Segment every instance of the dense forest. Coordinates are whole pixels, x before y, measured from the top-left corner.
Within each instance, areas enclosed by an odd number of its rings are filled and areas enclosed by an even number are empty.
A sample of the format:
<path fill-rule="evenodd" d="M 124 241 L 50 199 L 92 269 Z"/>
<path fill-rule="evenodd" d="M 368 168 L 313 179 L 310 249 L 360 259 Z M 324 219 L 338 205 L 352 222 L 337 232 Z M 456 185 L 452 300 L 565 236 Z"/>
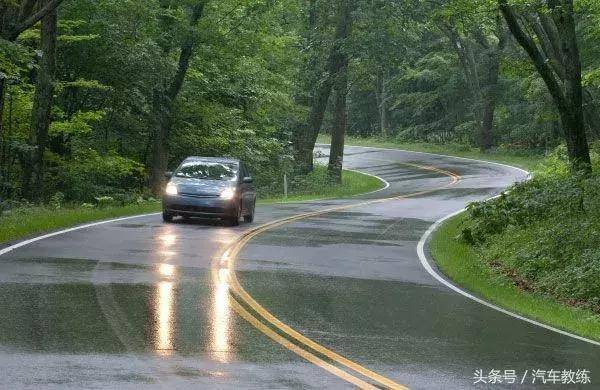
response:
<path fill-rule="evenodd" d="M 0 5 L 0 200 L 91 202 L 103 196 L 127 199 L 162 193 L 165 171 L 189 155 L 226 155 L 244 158 L 254 170 L 259 187 L 266 193 L 280 191 L 282 172 L 301 176 L 313 170 L 313 148 L 319 132 L 332 135 L 329 169 L 330 180 L 340 180 L 345 136 L 373 137 L 404 142 L 454 143 L 481 149 L 544 154 L 563 144 L 572 171 L 590 172 L 590 146 L 600 135 L 600 0 L 433 0 L 119 0 L 1 0 Z"/>

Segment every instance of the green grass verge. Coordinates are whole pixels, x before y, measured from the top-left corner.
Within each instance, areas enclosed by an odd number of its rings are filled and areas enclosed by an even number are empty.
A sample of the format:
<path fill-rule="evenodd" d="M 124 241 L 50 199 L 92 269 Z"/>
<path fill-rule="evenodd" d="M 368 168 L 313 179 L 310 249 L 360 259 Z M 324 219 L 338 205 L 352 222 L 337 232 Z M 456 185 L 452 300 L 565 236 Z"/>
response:
<path fill-rule="evenodd" d="M 534 170 L 545 157 L 542 155 L 538 155 L 505 151 L 501 150 L 483 153 L 479 149 L 457 144 L 442 144 L 397 142 L 392 140 L 384 140 L 376 138 L 367 138 L 347 137 L 345 143 L 347 146 L 362 146 L 388 148 L 431 153 L 460 157 L 463 157 L 508 164 L 530 171 Z M 317 143 L 330 143 L 330 137 L 326 135 L 320 134 Z"/>
<path fill-rule="evenodd" d="M 134 204 L 120 207 L 90 208 L 78 206 L 56 209 L 38 206 L 26 208 L 20 208 L 14 211 L 0 216 L 0 244 L 17 240 L 47 232 L 94 221 L 146 213 L 157 212 L 161 210 L 160 202 L 146 202 L 139 204 Z M 351 171 L 343 171 L 342 184 L 338 185 L 309 182 L 302 191 L 292 192 L 287 199 L 277 198 L 261 199 L 258 203 L 263 204 L 282 202 L 293 202 L 320 199 L 340 198 L 352 196 L 382 188 L 384 185 L 382 181 L 374 177 Z"/>
<path fill-rule="evenodd" d="M 600 317 L 591 311 L 564 305 L 550 298 L 522 291 L 507 277 L 491 268 L 481 257 L 476 249 L 471 246 L 456 239 L 461 229 L 460 225 L 466 215 L 462 214 L 445 222 L 433 235 L 430 246 L 432 255 L 442 272 L 457 284 L 485 299 L 509 310 L 538 321 L 588 338 L 600 341 Z"/>
<path fill-rule="evenodd" d="M 135 204 L 119 207 L 93 208 L 88 208 L 79 206 L 56 209 L 38 206 L 26 208 L 20 208 L 13 212 L 3 214 L 0 218 L 0 244 L 24 238 L 25 237 L 89 222 L 94 221 L 119 217 L 160 211 L 161 206 L 159 202 L 146 202 L 139 204 Z"/>
<path fill-rule="evenodd" d="M 373 176 L 363 174 L 359 172 L 343 170 L 342 175 L 342 184 L 330 184 L 326 179 L 326 167 L 319 167 L 315 169 L 316 177 L 311 178 L 299 188 L 289 193 L 286 200 L 281 196 L 268 198 L 259 200 L 258 204 L 279 203 L 306 201 L 320 199 L 324 199 L 345 198 L 381 189 L 385 186 L 384 182 Z"/>

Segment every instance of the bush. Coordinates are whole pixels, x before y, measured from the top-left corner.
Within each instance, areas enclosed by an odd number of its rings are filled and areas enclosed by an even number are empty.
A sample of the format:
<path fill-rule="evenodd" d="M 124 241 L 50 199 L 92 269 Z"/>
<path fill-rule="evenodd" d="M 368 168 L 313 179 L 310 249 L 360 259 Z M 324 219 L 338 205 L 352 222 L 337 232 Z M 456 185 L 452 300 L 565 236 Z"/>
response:
<path fill-rule="evenodd" d="M 57 192 L 50 198 L 49 205 L 49 206 L 55 209 L 59 209 L 61 208 L 63 204 L 65 199 L 65 195 L 61 192 Z"/>
<path fill-rule="evenodd" d="M 59 180 L 63 182 L 60 188 L 64 188 L 65 199 L 72 201 L 93 202 L 96 197 L 107 196 L 113 197 L 116 202 L 123 204 L 132 203 L 144 186 L 146 179 L 146 173 L 143 165 L 137 162 L 113 153 L 106 155 L 101 155 L 95 150 L 90 149 L 82 151 L 77 151 L 72 160 L 68 162 L 62 171 Z"/>
<path fill-rule="evenodd" d="M 531 181 L 514 185 L 509 192 L 494 200 L 483 203 L 475 203 L 469 206 L 467 219 L 461 233 L 462 238 L 479 248 L 484 260 L 496 266 L 528 288 L 572 304 L 590 308 L 600 312 L 600 234 L 600 175 L 597 170 L 592 176 L 569 175 L 567 161 L 564 155 L 564 149 L 560 148 L 550 155 L 540 172 Z M 594 148 L 594 163 L 597 167 L 597 152 Z"/>

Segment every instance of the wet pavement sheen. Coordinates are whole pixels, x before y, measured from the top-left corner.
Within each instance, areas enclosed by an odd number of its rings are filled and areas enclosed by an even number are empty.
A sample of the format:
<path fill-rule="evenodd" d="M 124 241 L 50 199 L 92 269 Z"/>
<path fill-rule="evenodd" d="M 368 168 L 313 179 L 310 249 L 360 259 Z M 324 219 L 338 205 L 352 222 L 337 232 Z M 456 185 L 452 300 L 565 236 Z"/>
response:
<path fill-rule="evenodd" d="M 99 225 L 48 238 L 17 249 L 0 257 L 0 388 L 344 388 L 352 386 L 270 340 L 231 310 L 228 285 L 211 276 L 211 265 L 224 249 L 250 227 L 276 219 L 336 206 L 436 189 L 450 181 L 443 173 L 425 171 L 403 163 L 433 166 L 462 175 L 459 184 L 421 195 L 366 204 L 291 222 L 261 233 L 244 247 L 236 264 L 239 281 L 253 298 L 285 323 L 315 341 L 364 366 L 410 388 L 460 389 L 473 387 L 474 370 L 515 370 L 521 374 L 530 369 L 586 369 L 600 381 L 600 348 L 520 321 L 464 298 L 441 285 L 422 268 L 416 253 L 417 241 L 433 222 L 471 202 L 494 195 L 515 181 L 524 179 L 523 172 L 497 165 L 418 153 L 347 147 L 346 166 L 380 176 L 391 184 L 386 190 L 351 199 L 257 207 L 257 223 L 230 228 L 214 222 L 162 224 L 159 214 Z"/>

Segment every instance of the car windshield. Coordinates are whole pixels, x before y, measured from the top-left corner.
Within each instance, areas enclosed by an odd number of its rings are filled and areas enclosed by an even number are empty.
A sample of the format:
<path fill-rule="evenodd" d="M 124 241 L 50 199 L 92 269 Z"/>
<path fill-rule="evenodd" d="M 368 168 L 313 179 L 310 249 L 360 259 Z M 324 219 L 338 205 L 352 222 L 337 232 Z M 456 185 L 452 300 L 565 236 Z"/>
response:
<path fill-rule="evenodd" d="M 211 162 L 199 161 L 192 162 L 185 163 L 176 171 L 175 176 L 177 177 L 198 179 L 205 180 L 213 180 L 232 181 L 237 178 L 238 166 L 234 163 Z"/>

